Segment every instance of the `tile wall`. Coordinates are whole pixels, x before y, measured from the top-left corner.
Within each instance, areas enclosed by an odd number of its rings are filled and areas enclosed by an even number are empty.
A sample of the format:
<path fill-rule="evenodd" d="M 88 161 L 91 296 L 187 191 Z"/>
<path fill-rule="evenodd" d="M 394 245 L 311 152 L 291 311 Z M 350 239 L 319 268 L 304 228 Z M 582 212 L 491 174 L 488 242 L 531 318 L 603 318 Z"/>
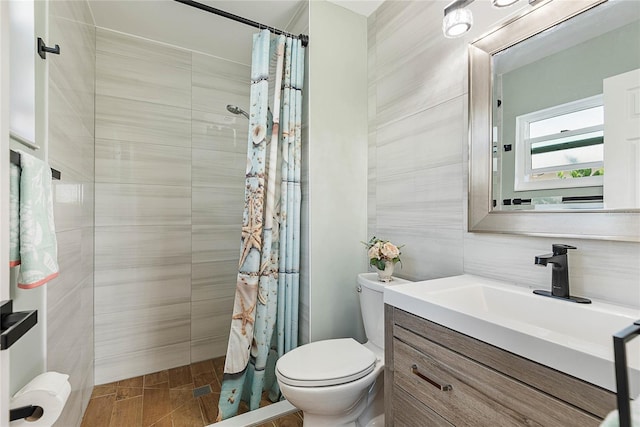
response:
<path fill-rule="evenodd" d="M 49 40 L 61 46 L 62 55 L 47 55 L 47 63 L 49 68 L 48 107 L 48 158 L 52 167 L 62 172 L 62 179 L 54 182 L 53 188 L 60 276 L 47 284 L 46 337 L 46 370 L 69 374 L 72 391 L 64 410 L 55 426 L 79 425 L 83 413 L 89 401 L 94 383 L 93 311 L 94 283 L 93 273 L 94 263 L 94 90 L 95 68 L 95 28 L 88 4 L 84 1 L 49 1 Z"/>
<path fill-rule="evenodd" d="M 442 9 L 438 2 L 386 2 L 368 19 L 369 41 L 369 201 L 368 205 L 369 233 L 403 245 L 402 268 L 395 273 L 411 279 L 423 279 L 459 274 L 463 271 L 463 256 L 465 197 L 463 154 L 466 141 L 464 121 L 466 109 L 466 45 L 442 39 L 440 26 Z"/>
<path fill-rule="evenodd" d="M 248 110 L 249 98 L 249 67 L 220 59 L 98 28 L 96 46 L 96 222 L 95 333 L 96 383 L 100 384 L 211 358 L 225 354 L 235 285 L 243 201 L 243 184 L 248 123 L 245 118 L 226 113 L 226 104 L 234 104 Z"/>
<path fill-rule="evenodd" d="M 220 356 L 226 353 L 239 258 L 242 215 L 244 204 L 244 191 L 247 145 L 248 121 L 244 116 L 233 116 L 226 111 L 226 104 L 233 104 L 249 112 L 249 91 L 250 67 L 199 54 L 193 54 L 192 83 L 192 253 L 191 302 L 191 363 Z"/>
<path fill-rule="evenodd" d="M 549 288 L 551 272 L 533 264 L 534 255 L 549 252 L 552 243 L 561 242 L 579 247 L 570 255 L 572 292 L 640 308 L 640 244 L 582 239 L 565 239 L 472 233 L 466 232 L 468 163 L 467 146 L 468 115 L 467 111 L 468 83 L 467 45 L 472 38 L 447 39 L 442 36 L 441 25 L 443 5 L 439 2 L 408 1 L 404 2 L 385 2 L 368 20 L 369 42 L 369 179 L 368 232 L 406 246 L 402 250 L 403 268 L 396 272 L 403 277 L 421 280 L 458 274 L 469 273 L 510 281 L 529 287 Z M 495 24 L 491 23 L 476 36 Z"/>

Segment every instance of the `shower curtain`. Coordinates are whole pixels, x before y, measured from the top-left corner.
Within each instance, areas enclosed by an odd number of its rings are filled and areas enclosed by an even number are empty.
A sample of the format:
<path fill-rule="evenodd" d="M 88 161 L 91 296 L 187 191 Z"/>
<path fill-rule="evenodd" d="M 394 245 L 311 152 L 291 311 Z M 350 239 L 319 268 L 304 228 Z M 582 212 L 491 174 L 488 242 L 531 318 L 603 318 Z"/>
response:
<path fill-rule="evenodd" d="M 219 404 L 218 421 L 237 415 L 240 400 L 247 402 L 250 410 L 258 408 L 264 391 L 269 391 L 269 399 L 275 401 L 281 398 L 274 372 L 276 359 L 297 346 L 298 322 L 298 296 L 300 249 L 300 205 L 301 201 L 300 174 L 302 88 L 304 73 L 304 49 L 299 40 L 280 35 L 274 38 L 267 29 L 254 35 L 252 55 L 250 113 L 244 211 L 241 238 L 240 257 L 231 327 Z"/>

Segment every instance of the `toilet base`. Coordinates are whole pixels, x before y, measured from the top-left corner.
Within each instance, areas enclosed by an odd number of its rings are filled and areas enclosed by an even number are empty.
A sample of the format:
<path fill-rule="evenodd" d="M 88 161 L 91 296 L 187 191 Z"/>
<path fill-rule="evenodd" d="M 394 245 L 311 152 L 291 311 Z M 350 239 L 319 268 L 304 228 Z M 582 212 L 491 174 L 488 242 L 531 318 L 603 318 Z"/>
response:
<path fill-rule="evenodd" d="M 385 423 L 384 414 L 384 372 L 377 379 L 376 383 L 373 385 L 373 389 L 369 394 L 369 400 L 368 405 L 364 412 L 359 417 L 356 422 L 356 427 L 384 427 Z"/>
<path fill-rule="evenodd" d="M 342 427 L 384 427 L 384 375 L 379 375 L 369 391 L 347 412 L 339 415 L 341 416 L 329 416 L 325 414 L 316 414 L 308 413 L 303 411 L 303 427 L 325 427 L 329 426 Z"/>

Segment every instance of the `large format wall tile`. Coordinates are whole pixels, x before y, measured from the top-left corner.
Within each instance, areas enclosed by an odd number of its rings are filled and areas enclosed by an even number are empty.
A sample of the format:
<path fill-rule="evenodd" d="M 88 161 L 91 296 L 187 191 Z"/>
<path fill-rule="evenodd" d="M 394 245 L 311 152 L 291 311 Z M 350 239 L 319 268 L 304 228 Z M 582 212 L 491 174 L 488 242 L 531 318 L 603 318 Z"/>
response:
<path fill-rule="evenodd" d="M 192 340 L 190 349 L 191 357 L 191 363 L 210 359 L 212 354 L 217 356 L 213 358 L 225 355 L 228 347 L 228 335 L 216 337 L 206 338 L 198 340 Z M 230 321 L 229 326 L 230 328 Z"/>
<path fill-rule="evenodd" d="M 48 305 L 54 306 L 77 286 L 87 274 L 81 261 L 82 247 L 82 228 L 73 228 L 75 229 L 56 233 L 58 248 L 58 261 L 60 272 L 59 276 L 48 283 L 47 292 Z"/>
<path fill-rule="evenodd" d="M 100 358 L 96 357 L 95 364 L 96 367 L 95 378 L 95 384 L 103 384 L 112 382 L 117 380 L 135 377 L 141 375 L 141 373 L 151 373 L 167 369 L 167 367 L 176 367 L 186 365 L 190 363 L 190 344 L 188 340 L 183 342 L 162 346 L 147 350 L 143 350 L 129 353 L 123 353 L 110 357 Z"/>
<path fill-rule="evenodd" d="M 205 86 L 210 85 L 206 76 L 211 76 L 223 78 L 229 81 L 239 82 L 243 82 L 248 85 L 250 78 L 250 66 L 231 61 L 228 61 L 221 58 L 194 52 L 192 56 L 192 68 L 194 75 L 194 85 L 201 85 Z M 245 90 L 244 93 L 248 99 L 249 91 Z"/>
<path fill-rule="evenodd" d="M 454 164 L 395 176 L 388 178 L 379 178 L 378 183 L 377 223 L 379 227 L 389 228 L 395 225 L 404 229 L 411 229 L 417 232 L 426 232 L 430 227 L 445 228 L 462 231 L 462 207 L 460 200 L 461 185 L 451 178 L 460 173 L 461 164 Z"/>
<path fill-rule="evenodd" d="M 109 30 L 98 28 L 97 33 L 96 47 L 97 51 L 115 55 L 168 65 L 185 69 L 191 70 L 191 52 L 148 40 Z"/>
<path fill-rule="evenodd" d="M 135 225 L 191 225 L 191 187 L 186 187 L 158 185 L 118 184 L 107 184 L 97 183 L 96 188 L 96 226 Z"/>
<path fill-rule="evenodd" d="M 230 297 L 220 298 L 198 301 L 194 301 L 191 305 L 191 339 L 198 340 L 207 338 L 224 337 L 228 337 L 230 329 L 231 319 L 233 308 L 234 296 Z"/>
<path fill-rule="evenodd" d="M 72 105 L 64 92 L 59 88 L 53 79 L 49 86 L 49 162 L 52 167 L 61 171 L 65 181 L 92 182 L 94 178 L 94 126 L 87 127 L 83 120 L 83 105 Z"/>
<path fill-rule="evenodd" d="M 61 21 L 79 23 L 85 24 L 95 31 L 95 25 L 89 5 L 87 2 L 66 1 L 58 1 L 50 3 L 49 7 L 49 20 L 56 22 Z M 95 49 L 83 53 L 95 53 Z"/>
<path fill-rule="evenodd" d="M 192 362 L 209 359 L 211 354 L 215 354 L 222 355 L 226 352 L 230 328 L 234 297 L 222 298 L 198 301 L 192 302 L 191 333 L 191 353 Z"/>
<path fill-rule="evenodd" d="M 376 136 L 377 148 L 377 168 L 376 173 L 378 178 L 395 174 L 401 174 L 455 163 L 460 164 L 462 160 L 462 153 L 466 129 L 450 117 L 458 117 L 463 114 L 466 104 L 462 96 L 449 101 L 379 128 Z M 456 193 L 457 198 L 463 197 L 460 193 Z M 460 171 L 456 171 L 457 178 Z"/>
<path fill-rule="evenodd" d="M 195 263 L 228 260 L 239 260 L 240 248 L 241 228 L 240 223 L 236 226 L 193 226 L 192 245 L 193 249 L 192 262 Z"/>
<path fill-rule="evenodd" d="M 145 267 L 136 267 L 101 270 L 96 271 L 95 280 L 95 314 L 103 314 L 121 312 L 130 312 L 142 308 L 150 308 L 158 306 L 189 302 L 191 298 L 191 263 L 156 265 Z"/>
<path fill-rule="evenodd" d="M 192 166 L 192 172 L 193 186 L 210 186 L 220 182 L 238 184 L 243 185 L 247 161 L 246 154 L 230 152 L 193 149 Z"/>
<path fill-rule="evenodd" d="M 95 27 L 88 3 L 84 1 L 51 1 L 48 8 L 49 39 L 61 45 L 63 54 L 48 56 L 48 158 L 50 165 L 62 172 L 62 180 L 53 182 L 54 210 L 58 243 L 59 276 L 46 285 L 47 309 L 42 322 L 46 325 L 46 370 L 68 373 L 72 389 L 64 409 L 55 426 L 78 426 L 94 385 L 94 323 L 93 302 L 94 282 L 93 278 L 94 216 L 93 192 L 94 180 L 94 151 Z"/>
<path fill-rule="evenodd" d="M 124 268 L 190 263 L 191 259 L 191 226 L 115 226 L 113 227 L 96 227 L 96 272 Z"/>
<path fill-rule="evenodd" d="M 143 350 L 148 350 L 177 343 L 189 341 L 190 331 L 190 302 L 179 304 L 173 304 L 148 308 L 140 308 L 127 314 L 122 312 L 99 314 L 95 315 L 95 325 L 96 335 L 100 336 L 101 340 L 96 342 L 95 355 L 96 359 L 107 358 Z"/>
<path fill-rule="evenodd" d="M 205 79 L 198 80 L 210 80 L 209 85 L 193 86 L 193 93 L 192 97 L 193 103 L 193 108 L 196 110 L 224 114 L 229 114 L 225 105 L 235 105 L 248 112 L 249 110 L 249 101 L 247 96 L 248 92 L 246 91 L 247 83 L 243 82 L 228 82 L 223 79 L 215 79 L 205 75 Z"/>
<path fill-rule="evenodd" d="M 191 297 L 192 301 L 231 297 L 235 295 L 236 284 L 238 271 L 238 259 L 226 260 L 197 263 L 192 263 L 192 282 Z M 239 247 L 238 249 L 238 257 L 239 259 Z"/>
<path fill-rule="evenodd" d="M 247 150 L 248 134 L 249 121 L 244 116 L 238 115 L 234 115 L 228 112 L 224 113 L 215 113 L 192 110 L 192 148 L 197 149 L 222 151 L 245 154 Z"/>
<path fill-rule="evenodd" d="M 105 52 L 98 51 L 96 60 L 97 74 L 96 94 L 124 98 L 191 109 L 191 73 L 189 69 L 181 68 L 159 62 L 138 59 Z"/>
<path fill-rule="evenodd" d="M 56 232 L 69 231 L 77 228 L 83 225 L 84 217 L 87 210 L 84 190 L 86 186 L 80 183 L 61 181 L 55 184 L 52 189 L 54 213 Z"/>
<path fill-rule="evenodd" d="M 191 185 L 191 152 L 188 148 L 136 142 L 101 139 L 96 139 L 96 162 L 95 166 L 96 181 L 103 183 L 143 184 L 189 186 Z"/>
<path fill-rule="evenodd" d="M 442 5 L 437 2 L 385 2 L 376 13 L 376 59 L 377 110 L 376 121 L 378 125 L 392 121 L 431 107 L 466 92 L 466 56 L 467 48 L 465 43 L 449 43 L 442 35 L 440 24 L 442 20 Z M 425 25 L 425 22 L 432 22 L 438 25 Z M 440 64 L 436 68 L 433 64 Z"/>
<path fill-rule="evenodd" d="M 49 74 L 49 85 L 55 83 L 55 87 L 63 93 L 65 98 L 74 108 L 79 118 L 78 122 L 93 133 L 94 121 L 95 76 L 95 29 L 92 24 L 66 19 L 49 19 L 49 32 L 51 37 L 55 37 L 56 43 L 63 47 L 64 51 L 59 60 L 48 60 Z M 51 122 L 51 113 L 57 112 L 49 110 L 49 119 Z M 63 0 L 60 4 L 69 3 Z M 46 58 L 51 59 L 51 55 Z"/>
<path fill-rule="evenodd" d="M 85 368 L 93 364 L 93 360 L 85 360 L 84 353 L 93 354 L 92 345 L 88 346 L 83 341 L 92 336 L 93 331 L 86 327 L 87 322 L 73 322 L 65 312 L 66 307 L 80 308 L 91 311 L 91 305 L 83 307 L 83 294 L 86 288 L 90 288 L 91 277 L 89 276 L 84 280 L 79 282 L 71 291 L 66 293 L 59 301 L 47 308 L 52 312 L 48 316 L 47 339 L 50 343 L 49 347 L 48 362 L 51 366 L 56 366 L 59 371 L 68 374 L 74 390 L 80 387 Z M 69 349 L 79 349 L 79 351 L 69 351 Z M 88 313 L 91 319 L 94 313 Z M 77 312 L 78 318 L 83 313 Z"/>
<path fill-rule="evenodd" d="M 226 183 L 220 178 L 220 184 L 203 187 L 193 187 L 192 192 L 193 201 L 192 222 L 193 225 L 227 225 L 231 226 L 239 224 L 242 220 L 244 204 L 244 186 L 242 181 L 238 184 Z"/>
<path fill-rule="evenodd" d="M 96 304 L 96 382 L 111 381 L 178 366 L 189 360 L 191 272 L 191 228 L 190 222 L 185 226 L 153 226 L 149 225 L 96 227 Z M 172 348 L 181 348 L 182 353 L 170 356 L 162 354 L 167 347 Z M 145 366 L 138 361 L 139 353 L 154 360 Z M 178 364 L 157 365 L 159 361 Z"/>
<path fill-rule="evenodd" d="M 229 104 L 235 105 L 249 112 L 249 96 L 250 70 L 248 66 L 204 55 L 193 53 L 193 68 L 192 79 L 193 83 L 192 94 L 192 106 L 194 110 L 204 111 L 229 115 L 225 106 Z"/>
<path fill-rule="evenodd" d="M 237 273 L 240 245 L 240 233 L 244 200 L 244 187 L 249 121 L 241 115 L 234 115 L 226 110 L 226 106 L 231 103 L 249 112 L 249 97 L 248 84 L 250 77 L 250 70 L 248 66 L 194 53 L 193 58 L 192 119 L 192 271 L 192 329 L 191 354 L 192 362 L 224 355 L 226 351 Z"/>
<path fill-rule="evenodd" d="M 190 148 L 191 144 L 191 113 L 189 109 L 163 105 L 102 95 L 96 95 L 96 138 L 101 139 L 149 143 Z"/>

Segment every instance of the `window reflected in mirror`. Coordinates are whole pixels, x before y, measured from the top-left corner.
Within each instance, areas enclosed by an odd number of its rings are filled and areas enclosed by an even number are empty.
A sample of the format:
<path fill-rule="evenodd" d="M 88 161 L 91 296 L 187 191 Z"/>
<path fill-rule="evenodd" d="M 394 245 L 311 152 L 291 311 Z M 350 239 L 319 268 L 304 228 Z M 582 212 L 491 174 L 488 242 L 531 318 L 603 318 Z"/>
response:
<path fill-rule="evenodd" d="M 640 12 L 639 1 L 606 2 L 491 56 L 492 71 L 493 173 L 492 179 L 494 210 L 530 210 L 635 208 L 640 207 L 640 119 L 629 127 L 627 116 L 640 116 Z"/>

